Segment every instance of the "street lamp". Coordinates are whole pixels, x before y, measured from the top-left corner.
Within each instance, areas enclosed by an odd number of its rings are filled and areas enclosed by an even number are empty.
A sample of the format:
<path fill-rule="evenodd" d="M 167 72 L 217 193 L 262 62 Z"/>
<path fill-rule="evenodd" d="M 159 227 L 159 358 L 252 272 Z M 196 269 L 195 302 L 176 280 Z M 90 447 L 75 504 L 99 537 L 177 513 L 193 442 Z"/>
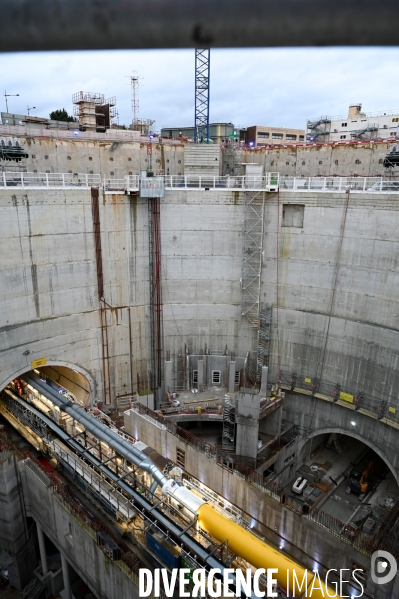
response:
<path fill-rule="evenodd" d="M 15 97 L 20 95 L 18 94 L 7 94 L 5 90 L 4 97 L 5 95 L 6 107 L 6 111 L 8 114 L 8 106 L 7 97 L 11 97 L 13 96 Z"/>
<path fill-rule="evenodd" d="M 36 109 L 36 107 L 27 107 L 28 117 L 29 115 L 29 111 L 33 109 Z"/>

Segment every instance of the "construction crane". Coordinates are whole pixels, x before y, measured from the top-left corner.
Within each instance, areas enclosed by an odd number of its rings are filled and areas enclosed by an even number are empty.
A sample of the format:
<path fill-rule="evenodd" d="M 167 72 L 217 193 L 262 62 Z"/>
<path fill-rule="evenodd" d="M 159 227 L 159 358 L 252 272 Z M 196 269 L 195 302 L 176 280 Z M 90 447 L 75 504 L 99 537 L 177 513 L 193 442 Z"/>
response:
<path fill-rule="evenodd" d="M 209 75 L 210 63 L 210 48 L 206 49 L 195 49 L 195 110 L 194 143 L 209 143 L 209 85 L 210 79 Z"/>

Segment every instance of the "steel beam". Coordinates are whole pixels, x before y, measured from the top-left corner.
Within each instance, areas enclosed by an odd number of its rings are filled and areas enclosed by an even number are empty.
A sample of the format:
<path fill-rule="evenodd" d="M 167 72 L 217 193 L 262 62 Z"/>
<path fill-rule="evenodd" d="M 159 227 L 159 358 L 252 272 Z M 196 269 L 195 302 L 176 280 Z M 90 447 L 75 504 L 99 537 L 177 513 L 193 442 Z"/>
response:
<path fill-rule="evenodd" d="M 396 45 L 398 40 L 397 27 L 399 12 L 398 0 L 288 0 L 160 0 L 60 0 L 1 0 L 0 51 L 64 50 L 89 49 L 236 47 L 375 45 Z"/>

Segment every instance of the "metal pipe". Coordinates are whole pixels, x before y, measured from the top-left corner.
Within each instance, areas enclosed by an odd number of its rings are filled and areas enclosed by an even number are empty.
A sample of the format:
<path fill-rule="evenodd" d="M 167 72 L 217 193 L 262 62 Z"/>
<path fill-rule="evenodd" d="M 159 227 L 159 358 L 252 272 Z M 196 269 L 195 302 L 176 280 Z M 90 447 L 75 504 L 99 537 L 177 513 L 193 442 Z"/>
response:
<path fill-rule="evenodd" d="M 100 422 L 92 415 L 63 397 L 45 383 L 35 376 L 25 374 L 22 378 L 29 384 L 38 390 L 58 407 L 67 413 L 74 419 L 83 424 L 86 430 L 96 437 L 103 441 L 117 453 L 141 469 L 149 473 L 155 482 L 162 487 L 166 483 L 168 479 L 146 454 L 136 448 L 130 443 L 126 441 L 108 427 Z"/>
<path fill-rule="evenodd" d="M 17 0 L 1 0 L 0 51 L 9 52 L 13 51 L 139 48 L 240 47 L 372 45 L 384 46 L 397 44 L 397 25 L 399 14 L 399 3 L 395 0 L 330 0 L 263 0 L 166 0 L 74 0 Z"/>
<path fill-rule="evenodd" d="M 293 582 L 293 573 L 294 571 L 299 581 L 306 580 L 305 588 L 308 592 L 303 595 L 317 599 L 328 597 L 341 597 L 332 588 L 328 587 L 321 581 L 314 581 L 316 575 L 311 571 L 304 568 L 282 552 L 269 545 L 236 523 L 222 515 L 207 503 L 203 503 L 197 510 L 199 527 L 223 544 L 228 542 L 229 550 L 240 556 L 257 568 L 278 568 L 275 578 L 283 588 L 287 588 L 287 574 Z"/>

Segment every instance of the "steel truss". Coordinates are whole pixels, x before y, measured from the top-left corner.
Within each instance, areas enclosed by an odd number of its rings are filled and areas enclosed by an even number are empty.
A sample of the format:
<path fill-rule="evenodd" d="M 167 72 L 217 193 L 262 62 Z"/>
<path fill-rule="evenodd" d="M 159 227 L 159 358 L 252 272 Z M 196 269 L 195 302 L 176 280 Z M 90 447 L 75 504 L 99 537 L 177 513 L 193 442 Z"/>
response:
<path fill-rule="evenodd" d="M 209 143 L 209 86 L 210 80 L 209 76 L 210 70 L 210 49 L 195 49 L 195 112 L 194 143 L 202 142 Z"/>

